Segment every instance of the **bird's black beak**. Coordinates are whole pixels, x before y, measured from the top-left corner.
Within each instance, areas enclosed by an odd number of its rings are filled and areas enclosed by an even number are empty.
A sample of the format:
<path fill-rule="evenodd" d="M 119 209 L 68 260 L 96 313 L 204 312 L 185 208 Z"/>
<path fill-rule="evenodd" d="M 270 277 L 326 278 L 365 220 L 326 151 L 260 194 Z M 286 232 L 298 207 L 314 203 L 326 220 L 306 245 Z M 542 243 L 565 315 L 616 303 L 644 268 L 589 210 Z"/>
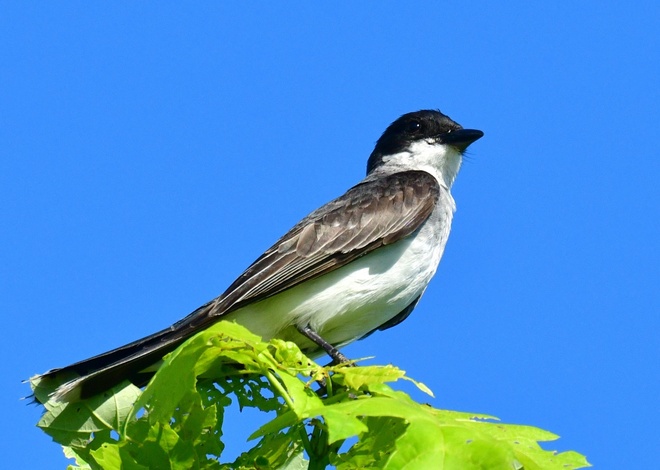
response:
<path fill-rule="evenodd" d="M 479 130 L 469 129 L 461 129 L 446 133 L 441 136 L 441 141 L 456 148 L 462 152 L 471 144 L 483 136 L 483 132 Z"/>

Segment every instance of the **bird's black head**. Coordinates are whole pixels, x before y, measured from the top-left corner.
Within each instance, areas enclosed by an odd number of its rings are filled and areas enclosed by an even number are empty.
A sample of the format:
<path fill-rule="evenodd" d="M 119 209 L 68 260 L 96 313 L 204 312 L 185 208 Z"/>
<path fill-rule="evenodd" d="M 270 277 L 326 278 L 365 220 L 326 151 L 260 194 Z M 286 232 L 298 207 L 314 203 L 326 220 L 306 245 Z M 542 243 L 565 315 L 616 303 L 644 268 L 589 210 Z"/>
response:
<path fill-rule="evenodd" d="M 368 161 L 367 173 L 369 173 L 382 162 L 383 157 L 405 151 L 413 142 L 424 140 L 452 145 L 462 152 L 473 142 L 484 135 L 481 131 L 473 130 L 466 130 L 447 116 L 436 110 L 422 110 L 405 114 L 400 117 L 389 126 L 378 140 Z"/>

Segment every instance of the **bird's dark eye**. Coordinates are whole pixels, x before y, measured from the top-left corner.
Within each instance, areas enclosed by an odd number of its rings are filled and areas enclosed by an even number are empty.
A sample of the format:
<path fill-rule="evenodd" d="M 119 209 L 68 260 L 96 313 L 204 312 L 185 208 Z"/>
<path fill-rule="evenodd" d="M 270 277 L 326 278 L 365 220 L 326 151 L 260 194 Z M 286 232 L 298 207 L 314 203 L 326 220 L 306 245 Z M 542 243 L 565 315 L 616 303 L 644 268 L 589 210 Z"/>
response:
<path fill-rule="evenodd" d="M 420 131 L 422 127 L 421 123 L 418 121 L 412 121 L 408 123 L 405 130 L 411 133 L 416 133 Z"/>

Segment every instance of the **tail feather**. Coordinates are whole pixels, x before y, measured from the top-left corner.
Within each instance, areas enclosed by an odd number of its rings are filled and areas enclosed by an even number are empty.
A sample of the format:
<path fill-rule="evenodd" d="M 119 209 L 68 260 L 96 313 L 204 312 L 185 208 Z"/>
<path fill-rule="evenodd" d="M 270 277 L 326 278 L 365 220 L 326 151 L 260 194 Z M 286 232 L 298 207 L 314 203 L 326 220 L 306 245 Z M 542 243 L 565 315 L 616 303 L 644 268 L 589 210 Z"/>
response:
<path fill-rule="evenodd" d="M 197 310 L 181 321 L 166 329 L 115 349 L 65 367 L 50 370 L 38 376 L 40 386 L 53 391 L 50 395 L 51 400 L 66 402 L 72 402 L 88 398 L 107 390 L 126 380 L 140 387 L 146 385 L 155 372 L 155 368 L 150 367 L 158 364 L 166 354 L 174 350 L 187 339 L 219 319 L 209 314 L 213 306 L 209 303 Z"/>

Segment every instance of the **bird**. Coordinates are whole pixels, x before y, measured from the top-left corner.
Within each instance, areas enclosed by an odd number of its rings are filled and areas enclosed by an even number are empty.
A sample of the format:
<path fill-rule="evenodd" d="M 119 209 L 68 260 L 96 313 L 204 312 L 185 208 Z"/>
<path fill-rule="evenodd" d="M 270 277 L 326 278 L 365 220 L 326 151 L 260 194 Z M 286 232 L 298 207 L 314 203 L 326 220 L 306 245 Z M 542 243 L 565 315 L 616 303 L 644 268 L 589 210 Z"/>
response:
<path fill-rule="evenodd" d="M 466 129 L 438 110 L 421 110 L 402 115 L 388 126 L 377 141 L 368 159 L 366 177 L 339 197 L 316 209 L 297 223 L 249 266 L 222 294 L 167 328 L 138 340 L 99 355 L 35 376 L 41 383 L 58 383 L 48 399 L 60 402 L 75 402 L 95 396 L 127 380 L 138 386 L 146 385 L 165 355 L 194 335 L 221 320 L 235 321 L 266 340 L 277 338 L 295 342 L 310 358 L 328 354 L 335 363 L 348 362 L 339 349 L 352 342 L 397 325 L 411 314 L 435 273 L 444 251 L 456 206 L 450 190 L 461 166 L 463 155 L 468 146 L 484 135 L 480 130 Z"/>

